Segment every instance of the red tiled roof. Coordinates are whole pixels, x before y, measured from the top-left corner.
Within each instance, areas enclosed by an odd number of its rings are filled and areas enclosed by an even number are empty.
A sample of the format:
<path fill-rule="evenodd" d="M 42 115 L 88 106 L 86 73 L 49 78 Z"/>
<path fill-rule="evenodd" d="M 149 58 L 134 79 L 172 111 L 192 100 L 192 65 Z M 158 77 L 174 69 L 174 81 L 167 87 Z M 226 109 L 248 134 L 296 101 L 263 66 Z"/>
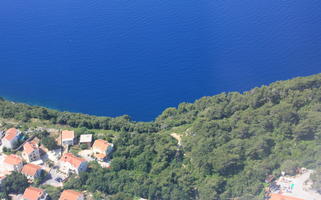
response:
<path fill-rule="evenodd" d="M 27 142 L 23 145 L 24 151 L 25 153 L 29 154 L 31 153 L 37 149 L 38 149 L 38 146 L 35 142 L 31 141 L 32 142 Z"/>
<path fill-rule="evenodd" d="M 293 197 L 283 195 L 279 194 L 272 194 L 269 200 L 304 200 L 304 199 Z"/>
<path fill-rule="evenodd" d="M 96 149 L 100 150 L 101 151 L 106 152 L 110 144 L 111 143 L 109 143 L 106 141 L 101 139 L 97 139 L 97 141 L 96 139 L 93 145 L 93 148 Z"/>
<path fill-rule="evenodd" d="M 29 176 L 35 176 L 38 170 L 41 170 L 41 167 L 37 165 L 31 164 L 30 163 L 25 165 L 24 165 L 22 169 L 21 173 L 26 175 Z"/>
<path fill-rule="evenodd" d="M 13 139 L 17 136 L 18 130 L 15 128 L 11 128 L 7 130 L 6 133 L 5 137 L 3 138 L 9 141 Z"/>
<path fill-rule="evenodd" d="M 64 130 L 62 132 L 62 140 L 67 140 L 74 139 L 75 138 L 74 133 L 74 131 Z"/>
<path fill-rule="evenodd" d="M 44 190 L 37 188 L 33 187 L 29 187 L 24 191 L 23 198 L 23 199 L 30 200 L 37 200 L 44 194 Z"/>
<path fill-rule="evenodd" d="M 8 156 L 4 159 L 4 163 L 12 165 L 17 165 L 21 163 L 22 163 L 22 159 L 18 156 L 14 154 L 12 154 Z"/>
<path fill-rule="evenodd" d="M 76 200 L 83 195 L 81 192 L 79 192 L 72 190 L 64 190 L 61 195 L 59 199 L 60 200 Z"/>
<path fill-rule="evenodd" d="M 80 163 L 86 162 L 86 160 L 82 158 L 80 158 L 76 156 L 71 153 L 66 153 L 61 157 L 60 161 L 64 162 L 68 162 L 69 163 L 76 168 L 77 168 L 82 164 Z"/>

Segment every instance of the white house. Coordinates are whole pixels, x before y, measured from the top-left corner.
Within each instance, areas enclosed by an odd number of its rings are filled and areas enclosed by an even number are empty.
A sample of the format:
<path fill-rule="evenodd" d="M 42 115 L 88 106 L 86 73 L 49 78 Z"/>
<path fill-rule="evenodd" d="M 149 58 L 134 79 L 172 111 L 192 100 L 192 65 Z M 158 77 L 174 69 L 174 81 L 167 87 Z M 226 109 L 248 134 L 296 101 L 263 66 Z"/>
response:
<path fill-rule="evenodd" d="M 29 164 L 24 165 L 22 169 L 21 173 L 25 175 L 29 180 L 33 180 L 41 176 L 41 174 L 42 170 L 40 166 L 33 164 L 29 163 Z"/>
<path fill-rule="evenodd" d="M 4 137 L 3 137 L 1 141 L 2 141 L 3 148 L 4 147 L 11 149 L 15 147 L 18 141 L 18 138 L 21 133 L 20 131 L 15 128 L 11 128 L 7 130 Z"/>
<path fill-rule="evenodd" d="M 112 152 L 113 148 L 113 144 L 101 139 L 98 139 L 97 141 L 96 139 L 92 147 L 93 152 L 93 156 L 97 158 L 98 160 L 102 160 L 101 161 L 106 159 L 109 153 L 110 154 Z"/>
<path fill-rule="evenodd" d="M 10 155 L 5 157 L 4 162 L 3 161 L 4 165 L 4 166 L 7 171 L 15 171 L 20 172 L 23 166 L 23 163 L 22 158 L 19 157 L 19 156 L 12 154 Z"/>
<path fill-rule="evenodd" d="M 23 160 L 24 158 L 27 162 L 31 162 L 35 161 L 40 160 L 40 153 L 39 148 L 37 144 L 35 142 L 31 141 L 32 142 L 26 142 L 23 146 L 23 150 L 22 154 Z"/>
<path fill-rule="evenodd" d="M 72 190 L 64 190 L 61 195 L 59 199 L 60 200 L 84 200 L 84 195 L 83 193 Z"/>
<path fill-rule="evenodd" d="M 59 170 L 66 174 L 74 173 L 78 174 L 81 172 L 85 172 L 87 169 L 88 164 L 86 160 L 82 158 L 80 158 L 76 156 L 71 153 L 66 153 L 60 158 L 59 163 Z"/>
<path fill-rule="evenodd" d="M 29 187 L 25 189 L 24 193 L 22 198 L 24 199 L 22 200 L 46 200 L 48 195 L 47 194 L 43 189 L 33 187 Z"/>
<path fill-rule="evenodd" d="M 62 145 L 74 145 L 75 139 L 75 135 L 74 131 L 64 130 L 63 130 L 61 134 Z"/>

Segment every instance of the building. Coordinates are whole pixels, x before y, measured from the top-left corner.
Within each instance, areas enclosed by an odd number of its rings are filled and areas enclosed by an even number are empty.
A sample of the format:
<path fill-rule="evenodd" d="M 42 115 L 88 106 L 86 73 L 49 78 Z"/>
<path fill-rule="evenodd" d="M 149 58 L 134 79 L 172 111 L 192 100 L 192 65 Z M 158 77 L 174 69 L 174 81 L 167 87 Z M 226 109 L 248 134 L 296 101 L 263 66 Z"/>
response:
<path fill-rule="evenodd" d="M 27 162 L 31 162 L 35 161 L 40 160 L 40 151 L 38 145 L 33 141 L 29 142 L 26 142 L 23 146 L 23 150 L 22 154 L 23 160 L 24 158 Z"/>
<path fill-rule="evenodd" d="M 62 145 L 74 145 L 75 139 L 75 135 L 74 131 L 64 130 L 63 130 L 61 134 L 61 139 Z"/>
<path fill-rule="evenodd" d="M 93 156 L 97 158 L 99 160 L 105 160 L 112 151 L 113 149 L 113 144 L 107 142 L 107 141 L 100 139 L 96 140 L 95 141 L 92 148 L 93 152 Z"/>
<path fill-rule="evenodd" d="M 24 165 L 21 172 L 23 174 L 30 180 L 33 180 L 40 177 L 41 175 L 42 170 L 40 166 L 33 164 L 29 163 L 29 164 Z"/>
<path fill-rule="evenodd" d="M 293 197 L 283 195 L 279 194 L 271 194 L 271 196 L 269 200 L 304 200 L 304 199 Z"/>
<path fill-rule="evenodd" d="M 23 163 L 22 158 L 19 157 L 19 156 L 12 154 L 8 156 L 4 159 L 4 166 L 6 170 L 11 171 L 15 171 L 20 172 L 23 166 Z"/>
<path fill-rule="evenodd" d="M 79 143 L 82 144 L 86 144 L 89 148 L 91 146 L 92 140 L 92 134 L 84 134 L 80 136 L 80 140 Z"/>
<path fill-rule="evenodd" d="M 47 152 L 48 159 L 54 162 L 58 162 L 60 157 L 61 157 L 61 149 L 54 149 L 56 150 L 48 151 Z"/>
<path fill-rule="evenodd" d="M 84 195 L 83 193 L 72 190 L 64 190 L 61 195 L 59 199 L 60 200 L 84 200 Z"/>
<path fill-rule="evenodd" d="M 46 200 L 48 195 L 47 194 L 45 191 L 39 188 L 31 187 L 29 187 L 25 189 L 23 196 L 23 200 Z"/>
<path fill-rule="evenodd" d="M 13 148 L 17 145 L 19 137 L 19 136 L 21 133 L 20 131 L 15 128 L 11 128 L 7 130 L 4 137 L 3 137 L 1 141 L 2 141 L 3 148 L 4 147 L 11 149 Z"/>
<path fill-rule="evenodd" d="M 80 158 L 76 156 L 71 153 L 66 153 L 60 158 L 59 163 L 59 170 L 66 174 L 74 173 L 78 174 L 87 170 L 87 168 L 88 164 L 86 160 L 82 158 Z"/>

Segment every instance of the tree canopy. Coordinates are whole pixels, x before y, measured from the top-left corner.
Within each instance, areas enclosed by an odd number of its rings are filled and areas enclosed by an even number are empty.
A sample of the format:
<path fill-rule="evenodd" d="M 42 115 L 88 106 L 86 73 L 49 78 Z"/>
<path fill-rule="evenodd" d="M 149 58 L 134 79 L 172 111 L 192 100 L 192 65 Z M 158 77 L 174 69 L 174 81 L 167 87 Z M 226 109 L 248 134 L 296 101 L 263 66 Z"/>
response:
<path fill-rule="evenodd" d="M 68 125 L 72 127 L 83 127 L 89 129 L 106 129 L 120 132 L 113 140 L 115 149 L 112 155 L 111 168 L 101 168 L 96 162 L 90 163 L 88 171 L 70 179 L 64 186 L 68 188 L 103 193 L 117 199 L 132 197 L 139 197 L 151 199 L 210 199 L 216 200 L 236 198 L 241 199 L 258 199 L 264 195 L 265 179 L 268 175 L 279 175 L 282 170 L 289 174 L 293 174 L 297 167 L 316 168 L 321 162 L 321 95 L 321 74 L 317 75 L 278 82 L 242 93 L 234 92 L 221 94 L 210 97 L 204 97 L 192 103 L 182 103 L 176 108 L 167 108 L 154 122 L 134 122 L 128 116 L 124 116 L 116 118 L 100 117 L 57 111 L 4 101 L 0 101 L 0 117 L 27 120 L 26 116 L 43 120 L 49 120 L 54 124 Z M 176 131 L 182 138 L 180 145 L 170 134 Z"/>

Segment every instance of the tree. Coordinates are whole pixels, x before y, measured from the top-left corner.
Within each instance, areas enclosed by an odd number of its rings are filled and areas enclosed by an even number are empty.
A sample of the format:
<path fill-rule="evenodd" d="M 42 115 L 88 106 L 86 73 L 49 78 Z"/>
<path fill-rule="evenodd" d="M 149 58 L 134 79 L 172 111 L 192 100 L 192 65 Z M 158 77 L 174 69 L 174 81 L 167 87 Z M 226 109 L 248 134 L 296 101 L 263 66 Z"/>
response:
<path fill-rule="evenodd" d="M 16 194 L 20 194 L 24 192 L 24 191 L 29 185 L 28 181 L 26 177 L 20 173 L 16 172 L 13 172 L 13 173 L 9 175 L 3 180 L 2 185 L 3 191 L 7 194 L 12 194 L 10 193 Z"/>
<path fill-rule="evenodd" d="M 42 187 L 47 193 L 49 197 L 49 200 L 58 200 L 60 197 L 61 192 L 62 192 L 60 188 L 58 188 L 48 185 L 46 185 Z"/>
<path fill-rule="evenodd" d="M 224 179 L 223 181 L 222 177 L 216 176 L 211 176 L 213 177 L 208 177 L 200 184 L 199 191 L 199 199 L 202 200 L 214 200 L 219 199 L 219 194 L 223 191 L 224 185 Z"/>
<path fill-rule="evenodd" d="M 310 179 L 311 179 L 313 183 L 312 188 L 317 191 L 317 192 L 321 194 L 321 169 L 320 167 L 316 169 L 315 172 L 310 175 Z"/>
<path fill-rule="evenodd" d="M 55 140 L 55 138 L 51 137 L 43 137 L 41 140 L 41 142 L 44 146 L 50 150 L 53 150 L 57 148 L 57 144 Z"/>
<path fill-rule="evenodd" d="M 299 167 L 298 162 L 291 160 L 286 160 L 286 162 L 285 160 L 281 166 L 281 170 L 285 172 L 287 175 L 291 175 L 292 176 L 296 174 L 296 171 L 298 168 Z"/>

